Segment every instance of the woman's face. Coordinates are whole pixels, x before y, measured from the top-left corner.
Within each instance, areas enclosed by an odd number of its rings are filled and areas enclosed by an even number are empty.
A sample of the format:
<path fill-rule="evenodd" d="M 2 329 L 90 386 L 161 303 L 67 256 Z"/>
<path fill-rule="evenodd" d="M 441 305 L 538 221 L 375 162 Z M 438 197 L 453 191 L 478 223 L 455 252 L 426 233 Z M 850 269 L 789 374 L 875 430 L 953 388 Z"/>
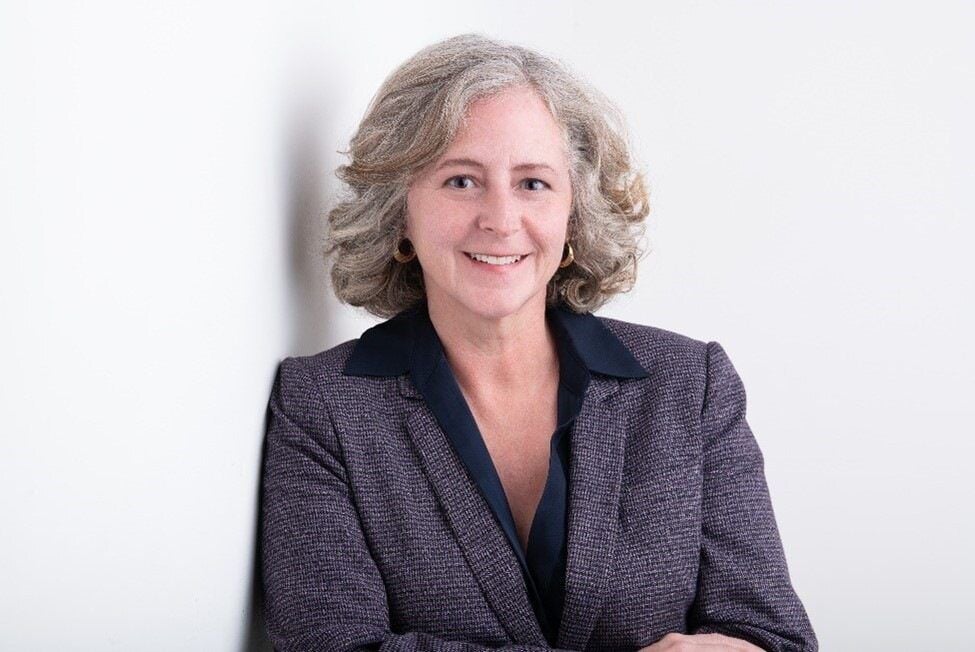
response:
<path fill-rule="evenodd" d="M 559 127 L 542 100 L 528 87 L 517 87 L 470 104 L 466 120 L 443 156 L 418 174 L 410 185 L 407 198 L 406 236 L 411 240 L 422 269 L 428 302 L 444 314 L 459 318 L 477 317 L 492 320 L 544 310 L 547 284 L 557 269 L 562 256 L 572 199 L 568 162 Z"/>

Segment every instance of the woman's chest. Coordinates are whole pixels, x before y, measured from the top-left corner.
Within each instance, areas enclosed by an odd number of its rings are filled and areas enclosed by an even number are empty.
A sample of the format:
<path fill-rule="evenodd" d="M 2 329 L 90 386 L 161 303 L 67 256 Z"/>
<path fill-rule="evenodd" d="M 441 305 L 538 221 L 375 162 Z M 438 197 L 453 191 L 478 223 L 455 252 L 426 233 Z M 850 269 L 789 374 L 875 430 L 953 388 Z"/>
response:
<path fill-rule="evenodd" d="M 512 413 L 480 414 L 476 417 L 480 433 L 506 496 L 523 549 L 527 548 L 527 544 L 533 520 L 542 496 L 549 474 L 552 438 L 555 426 L 554 405 L 550 405 L 551 415 L 547 414 L 548 410 L 534 410 L 526 406 Z"/>
<path fill-rule="evenodd" d="M 375 411 L 338 413 L 337 426 L 362 527 L 388 593 L 391 620 L 403 631 L 422 629 L 471 640 L 492 641 L 503 626 L 492 619 L 482 560 L 489 559 L 491 581 L 510 576 L 517 585 L 522 575 L 484 494 L 472 480 L 480 471 L 468 465 L 470 451 L 422 404 L 397 413 L 377 404 Z M 617 402 L 612 410 L 628 414 L 625 419 L 580 414 L 565 434 L 572 443 L 568 486 L 568 559 L 577 561 L 567 569 L 567 592 L 589 589 L 577 579 L 592 563 L 593 548 L 585 542 L 595 512 L 613 514 L 608 522 L 600 524 L 600 542 L 606 543 L 608 585 L 614 588 L 602 594 L 593 641 L 634 649 L 669 631 L 680 631 L 695 591 L 701 527 L 700 500 L 700 445 L 696 435 L 651 401 L 640 400 L 636 409 Z M 548 473 L 555 408 L 549 425 L 531 427 L 531 420 L 496 430 L 482 418 L 482 439 L 504 489 L 524 545 Z M 619 487 L 613 501 L 598 500 L 596 479 L 606 467 L 617 467 Z M 462 605 L 455 621 L 444 622 L 444 605 Z M 512 406 L 513 413 L 538 412 Z M 528 436 L 508 436 L 514 429 Z"/>

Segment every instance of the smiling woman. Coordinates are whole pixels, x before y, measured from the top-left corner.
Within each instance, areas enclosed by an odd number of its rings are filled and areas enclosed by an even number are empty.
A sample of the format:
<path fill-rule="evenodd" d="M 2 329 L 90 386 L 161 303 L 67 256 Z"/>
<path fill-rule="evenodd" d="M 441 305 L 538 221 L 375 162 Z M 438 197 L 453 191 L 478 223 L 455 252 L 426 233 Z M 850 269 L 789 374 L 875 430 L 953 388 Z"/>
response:
<path fill-rule="evenodd" d="M 329 213 L 333 287 L 340 299 L 388 319 L 356 339 L 312 356 L 286 358 L 280 365 L 271 397 L 264 476 L 262 559 L 268 633 L 278 650 L 433 650 L 445 652 L 575 650 L 817 650 L 817 640 L 790 580 L 763 472 L 763 457 L 745 419 L 745 389 L 722 346 L 665 330 L 596 316 L 591 312 L 634 282 L 647 200 L 643 179 L 631 166 L 623 125 L 611 104 L 553 60 L 527 49 L 465 34 L 417 52 L 384 82 L 351 142 L 350 162 L 338 171 L 351 193 Z"/>

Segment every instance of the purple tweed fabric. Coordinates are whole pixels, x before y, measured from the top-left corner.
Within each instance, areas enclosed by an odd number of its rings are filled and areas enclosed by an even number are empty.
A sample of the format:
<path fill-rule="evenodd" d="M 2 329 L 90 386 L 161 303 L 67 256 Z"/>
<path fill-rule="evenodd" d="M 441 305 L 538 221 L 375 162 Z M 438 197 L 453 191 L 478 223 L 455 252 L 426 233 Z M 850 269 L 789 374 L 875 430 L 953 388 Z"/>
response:
<path fill-rule="evenodd" d="M 270 399 L 262 498 L 261 556 L 266 628 L 275 648 L 281 652 L 358 650 L 472 652 L 491 649 L 528 652 L 545 650 L 636 651 L 671 632 L 692 633 L 717 632 L 751 641 L 766 650 L 818 650 L 817 638 L 791 583 L 765 479 L 763 456 L 745 418 L 746 396 L 740 378 L 720 343 L 699 341 L 667 330 L 599 317 L 649 372 L 649 378 L 620 379 L 594 374 L 571 434 L 566 597 L 557 648 L 550 648 L 535 618 L 517 559 L 494 516 L 409 377 L 355 377 L 341 374 L 354 340 L 312 356 L 287 358 L 280 364 Z"/>

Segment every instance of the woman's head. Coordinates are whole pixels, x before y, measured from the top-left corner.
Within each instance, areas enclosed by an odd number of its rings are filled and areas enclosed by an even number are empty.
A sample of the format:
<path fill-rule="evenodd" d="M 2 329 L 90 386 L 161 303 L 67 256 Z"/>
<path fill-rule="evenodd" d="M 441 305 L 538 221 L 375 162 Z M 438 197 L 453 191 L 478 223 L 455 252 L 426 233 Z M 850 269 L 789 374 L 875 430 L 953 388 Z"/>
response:
<path fill-rule="evenodd" d="M 642 223 L 649 209 L 642 175 L 631 167 L 622 120 L 609 102 L 553 60 L 525 48 L 504 44 L 476 35 L 462 35 L 426 47 L 400 66 L 380 87 L 350 144 L 350 162 L 337 170 L 349 193 L 329 214 L 328 253 L 333 257 L 332 282 L 339 299 L 388 317 L 422 300 L 427 294 L 424 276 L 435 282 L 448 272 L 434 252 L 444 253 L 449 241 L 465 251 L 471 246 L 489 251 L 476 253 L 536 252 L 545 260 L 532 261 L 532 279 L 537 280 L 539 270 L 547 271 L 541 287 L 547 303 L 563 302 L 578 312 L 594 310 L 615 294 L 630 289 L 635 279 Z M 408 263 L 396 262 L 392 253 L 412 229 L 417 239 L 430 235 L 433 219 L 463 219 L 464 223 L 443 224 L 453 241 L 439 238 L 416 243 L 418 256 Z M 574 260 L 563 268 L 553 265 L 552 242 L 560 226 L 550 222 L 560 216 L 563 236 L 574 252 Z M 556 179 L 561 169 L 568 184 L 540 193 L 550 183 L 539 170 L 513 170 L 514 165 L 546 158 Z M 434 170 L 446 161 L 448 150 L 481 152 L 476 159 L 453 171 L 443 168 L 444 186 Z M 540 131 L 556 138 L 560 147 L 533 155 L 525 138 Z M 491 220 L 499 209 L 521 218 L 514 229 Z M 492 129 L 508 129 L 496 148 L 483 146 Z M 486 130 L 470 125 L 470 118 L 494 121 Z M 537 209 L 544 196 L 544 223 Z M 554 140 L 539 140 L 541 150 Z M 525 115 L 525 124 L 518 124 L 517 115 Z M 538 112 L 544 106 L 548 122 Z"/>

